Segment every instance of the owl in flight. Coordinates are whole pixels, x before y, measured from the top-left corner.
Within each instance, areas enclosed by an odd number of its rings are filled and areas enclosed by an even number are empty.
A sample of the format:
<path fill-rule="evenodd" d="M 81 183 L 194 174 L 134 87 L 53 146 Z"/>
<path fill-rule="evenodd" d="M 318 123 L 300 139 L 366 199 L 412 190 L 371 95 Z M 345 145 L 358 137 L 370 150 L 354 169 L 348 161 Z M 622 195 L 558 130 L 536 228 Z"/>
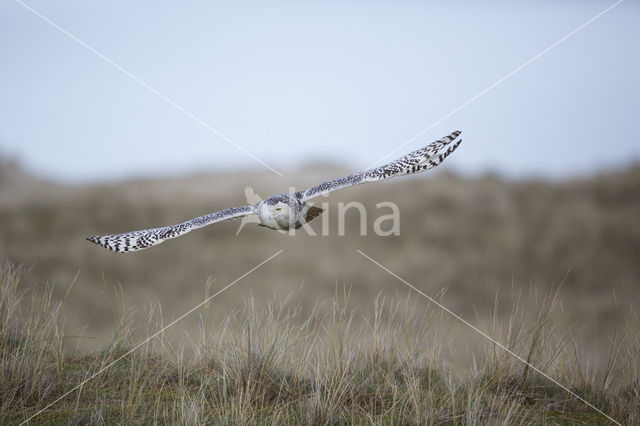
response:
<path fill-rule="evenodd" d="M 327 181 L 303 191 L 286 194 L 278 194 L 251 205 L 230 208 L 195 218 L 179 224 L 163 227 L 104 236 L 91 236 L 88 240 L 116 252 L 130 252 L 145 249 L 194 230 L 221 221 L 256 214 L 262 226 L 278 230 L 296 229 L 320 215 L 324 210 L 306 203 L 309 199 L 340 189 L 364 183 L 384 180 L 389 178 L 421 172 L 437 166 L 458 147 L 462 139 L 455 141 L 462 132 L 454 131 L 453 133 L 424 147 L 387 164 L 339 178 Z"/>

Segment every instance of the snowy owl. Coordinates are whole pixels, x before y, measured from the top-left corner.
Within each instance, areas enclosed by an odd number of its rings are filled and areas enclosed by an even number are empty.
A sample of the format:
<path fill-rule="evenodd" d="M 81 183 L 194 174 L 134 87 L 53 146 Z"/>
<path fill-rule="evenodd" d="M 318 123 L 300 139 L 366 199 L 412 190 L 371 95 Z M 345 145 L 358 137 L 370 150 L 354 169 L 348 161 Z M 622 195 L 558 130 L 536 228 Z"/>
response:
<path fill-rule="evenodd" d="M 450 145 L 461 134 L 460 130 L 453 133 L 424 147 L 387 164 L 339 178 L 327 181 L 303 191 L 286 194 L 278 194 L 251 205 L 230 208 L 195 218 L 179 224 L 163 227 L 104 236 L 91 236 L 87 240 L 117 252 L 130 252 L 148 248 L 202 227 L 225 220 L 256 214 L 261 225 L 276 230 L 296 229 L 315 218 L 324 211 L 320 208 L 308 205 L 306 202 L 310 199 L 332 191 L 368 182 L 378 181 L 398 176 L 407 175 L 424 171 L 437 166 L 460 145 L 462 138 Z M 448 149 L 443 149 L 449 145 Z"/>

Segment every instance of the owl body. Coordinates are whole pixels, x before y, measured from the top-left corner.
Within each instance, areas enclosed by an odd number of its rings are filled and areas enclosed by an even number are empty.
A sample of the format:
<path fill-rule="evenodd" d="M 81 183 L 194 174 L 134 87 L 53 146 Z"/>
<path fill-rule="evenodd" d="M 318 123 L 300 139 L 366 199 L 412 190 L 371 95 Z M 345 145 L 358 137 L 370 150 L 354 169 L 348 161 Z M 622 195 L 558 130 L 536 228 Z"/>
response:
<path fill-rule="evenodd" d="M 322 209 L 310 205 L 302 200 L 303 195 L 302 191 L 291 194 L 278 194 L 264 200 L 257 204 L 256 208 L 258 216 L 262 226 L 277 230 L 286 230 L 297 229 L 313 219 L 322 213 Z"/>

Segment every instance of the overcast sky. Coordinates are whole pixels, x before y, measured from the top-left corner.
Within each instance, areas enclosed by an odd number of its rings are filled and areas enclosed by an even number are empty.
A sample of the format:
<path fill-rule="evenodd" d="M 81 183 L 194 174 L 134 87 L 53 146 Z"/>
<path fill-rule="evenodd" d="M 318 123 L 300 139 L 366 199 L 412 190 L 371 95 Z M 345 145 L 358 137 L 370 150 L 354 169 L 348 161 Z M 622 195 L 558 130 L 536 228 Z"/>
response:
<path fill-rule="evenodd" d="M 407 1 L 326 2 L 66 1 L 24 0 L 31 7 L 156 91 L 150 90 L 13 0 L 0 1 L 0 154 L 17 159 L 33 173 L 63 181 L 89 181 L 237 168 L 267 168 L 159 96 L 158 92 L 276 170 L 287 172 L 293 165 L 314 160 L 337 160 L 355 169 L 367 167 L 426 128 L 425 136 L 396 152 L 395 157 L 460 128 L 466 141 L 448 162 L 450 169 L 473 173 L 490 170 L 510 176 L 568 177 L 640 162 L 640 143 L 637 130 L 640 120 L 640 2 L 626 0 L 445 120 L 440 119 L 616 2 L 612 1 L 484 2 L 429 2 Z"/>

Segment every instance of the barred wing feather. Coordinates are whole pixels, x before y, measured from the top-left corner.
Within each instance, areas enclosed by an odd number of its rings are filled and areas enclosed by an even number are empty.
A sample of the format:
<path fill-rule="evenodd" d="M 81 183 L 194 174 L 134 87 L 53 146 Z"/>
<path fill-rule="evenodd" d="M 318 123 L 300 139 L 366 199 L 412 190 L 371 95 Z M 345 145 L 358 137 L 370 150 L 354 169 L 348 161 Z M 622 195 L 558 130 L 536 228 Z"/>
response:
<path fill-rule="evenodd" d="M 86 239 L 110 250 L 118 252 L 130 252 L 145 249 L 161 243 L 165 241 L 185 234 L 191 231 L 214 223 L 255 213 L 255 206 L 245 206 L 241 207 L 234 207 L 199 217 L 190 220 L 179 224 L 163 227 L 104 236 L 93 236 Z"/>
<path fill-rule="evenodd" d="M 426 146 L 418 150 L 412 152 L 396 160 L 382 166 L 353 174 L 348 176 L 327 181 L 306 190 L 300 193 L 302 200 L 307 200 L 329 192 L 364 183 L 378 181 L 397 176 L 407 175 L 424 171 L 437 166 L 458 147 L 462 140 L 458 140 L 446 150 L 443 149 L 456 140 L 461 133 L 460 131 L 454 131 L 449 135 Z"/>

